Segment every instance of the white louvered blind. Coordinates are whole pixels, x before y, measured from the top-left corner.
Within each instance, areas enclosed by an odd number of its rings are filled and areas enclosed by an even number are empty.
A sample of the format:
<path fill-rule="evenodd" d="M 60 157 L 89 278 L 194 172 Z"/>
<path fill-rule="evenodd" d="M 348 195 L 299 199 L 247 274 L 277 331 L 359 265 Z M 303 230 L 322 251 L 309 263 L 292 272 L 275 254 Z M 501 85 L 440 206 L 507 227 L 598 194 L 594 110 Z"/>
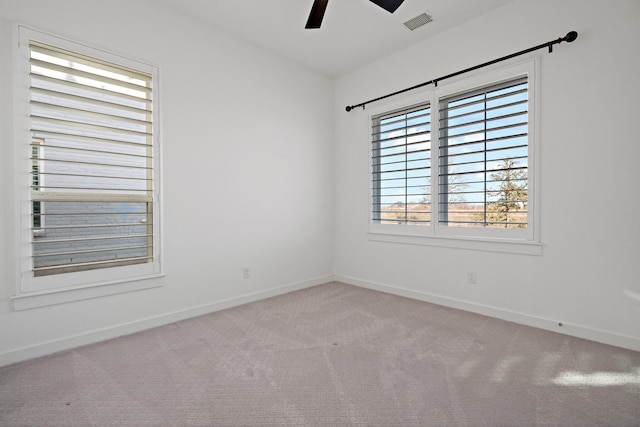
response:
<path fill-rule="evenodd" d="M 431 108 L 427 103 L 413 107 L 372 117 L 372 219 L 373 223 L 390 224 L 426 225 L 431 224 L 431 205 L 430 201 L 431 185 Z"/>
<path fill-rule="evenodd" d="M 440 100 L 439 111 L 439 225 L 455 227 L 526 228 L 528 224 L 528 85 L 526 77 Z"/>
<path fill-rule="evenodd" d="M 30 114 L 32 181 L 31 197 L 33 237 L 32 241 L 33 273 L 34 277 L 154 262 L 154 180 L 152 102 L 152 75 L 34 41 L 29 44 L 30 54 Z"/>

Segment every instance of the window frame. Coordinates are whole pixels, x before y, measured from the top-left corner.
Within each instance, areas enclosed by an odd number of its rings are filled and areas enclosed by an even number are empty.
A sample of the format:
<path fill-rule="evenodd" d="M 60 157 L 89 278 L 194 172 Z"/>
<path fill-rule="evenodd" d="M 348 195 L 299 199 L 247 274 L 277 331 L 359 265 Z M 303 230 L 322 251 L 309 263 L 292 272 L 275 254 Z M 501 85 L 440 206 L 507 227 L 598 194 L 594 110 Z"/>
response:
<path fill-rule="evenodd" d="M 17 223 L 19 227 L 19 273 L 15 294 L 12 298 L 15 310 L 20 310 L 159 286 L 158 281 L 147 280 L 163 276 L 161 241 L 161 153 L 159 117 L 159 67 L 49 34 L 21 25 L 16 25 L 15 30 L 17 42 L 15 60 L 15 72 L 16 90 L 14 98 L 15 121 L 14 130 L 17 179 L 20 187 L 17 196 L 19 208 Z M 153 230 L 153 261 L 149 263 L 35 277 L 33 273 L 32 240 L 42 237 L 40 232 L 32 232 L 33 221 L 32 212 L 34 202 L 31 197 L 33 163 L 30 159 L 32 152 L 32 136 L 30 130 L 30 67 L 29 62 L 31 41 L 38 42 L 152 75 L 152 110 L 153 192 L 152 200 Z"/>
<path fill-rule="evenodd" d="M 378 241 L 490 251 L 536 255 L 541 255 L 542 251 L 539 226 L 539 154 L 539 86 L 539 61 L 534 57 L 524 61 L 505 66 L 495 67 L 488 71 L 458 78 L 450 83 L 440 81 L 437 87 L 431 87 L 380 105 L 370 109 L 367 124 L 368 135 L 367 146 L 371 147 L 371 131 L 374 117 L 428 102 L 431 108 L 432 119 L 431 130 L 431 207 L 432 216 L 430 225 L 380 224 L 375 222 L 373 216 L 373 172 L 371 150 L 368 157 L 369 164 L 368 235 L 369 240 Z M 439 105 L 441 100 L 513 80 L 526 76 L 528 85 L 528 206 L 527 229 L 474 228 L 470 227 L 449 227 L 439 224 L 439 154 L 440 150 Z"/>

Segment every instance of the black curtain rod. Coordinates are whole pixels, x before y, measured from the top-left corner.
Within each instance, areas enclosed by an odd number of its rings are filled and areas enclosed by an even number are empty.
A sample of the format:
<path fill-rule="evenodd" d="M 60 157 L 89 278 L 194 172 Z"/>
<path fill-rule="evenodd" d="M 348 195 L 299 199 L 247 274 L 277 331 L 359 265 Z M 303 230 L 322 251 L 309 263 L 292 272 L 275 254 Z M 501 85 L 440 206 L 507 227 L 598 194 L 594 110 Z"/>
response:
<path fill-rule="evenodd" d="M 372 103 L 384 99 L 409 91 L 431 84 L 437 86 L 438 82 L 456 76 L 506 60 L 537 50 L 544 48 L 548 48 L 551 54 L 553 50 L 552 47 L 554 44 L 558 44 L 564 41 L 568 42 L 572 42 L 577 39 L 578 35 L 577 31 L 571 31 L 565 36 L 512 54 L 490 61 L 438 78 L 401 90 L 358 104 L 346 107 L 346 111 L 348 112 L 355 108 L 360 107 L 364 109 L 366 104 Z"/>

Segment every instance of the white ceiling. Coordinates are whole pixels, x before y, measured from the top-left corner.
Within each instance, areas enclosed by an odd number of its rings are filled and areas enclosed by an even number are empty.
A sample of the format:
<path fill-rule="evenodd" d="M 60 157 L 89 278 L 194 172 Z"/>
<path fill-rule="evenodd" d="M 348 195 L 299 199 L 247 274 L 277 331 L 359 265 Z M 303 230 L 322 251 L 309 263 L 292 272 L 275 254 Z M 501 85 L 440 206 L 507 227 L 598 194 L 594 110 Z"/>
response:
<path fill-rule="evenodd" d="M 340 76 L 368 63 L 402 49 L 514 0 L 405 0 L 393 15 L 367 0 L 330 0 L 320 29 L 312 30 L 304 29 L 313 0 L 161 0 L 166 4 L 195 17 L 214 27 L 274 52 L 288 59 L 331 77 Z M 408 30 L 403 23 L 424 12 L 432 16 L 434 21 L 413 31 Z"/>

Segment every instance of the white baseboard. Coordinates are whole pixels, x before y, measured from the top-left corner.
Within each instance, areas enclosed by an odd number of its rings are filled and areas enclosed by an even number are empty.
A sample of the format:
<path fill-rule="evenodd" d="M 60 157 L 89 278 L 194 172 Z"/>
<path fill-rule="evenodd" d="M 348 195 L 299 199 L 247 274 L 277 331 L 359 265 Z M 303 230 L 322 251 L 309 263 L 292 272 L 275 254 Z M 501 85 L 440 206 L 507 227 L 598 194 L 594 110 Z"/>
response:
<path fill-rule="evenodd" d="M 330 282 L 334 280 L 333 274 L 323 277 L 277 287 L 216 302 L 205 304 L 187 309 L 168 313 L 106 328 L 66 337 L 14 350 L 0 354 L 0 367 L 23 361 L 56 353 L 78 347 L 123 336 L 194 317 L 291 292 Z"/>
<path fill-rule="evenodd" d="M 287 285 L 181 310 L 110 327 L 13 350 L 0 354 L 0 367 L 23 361 L 56 353 L 78 347 L 134 333 L 186 319 L 307 288 L 334 281 L 432 303 L 488 316 L 521 324 L 636 351 L 640 351 L 640 339 L 632 337 L 563 322 L 563 326 L 559 326 L 557 321 L 503 309 L 455 299 L 390 285 L 339 275 L 329 275 L 314 279 Z"/>
<path fill-rule="evenodd" d="M 568 323 L 564 321 L 547 319 L 527 314 L 456 299 L 390 285 L 355 278 L 347 276 L 335 275 L 334 280 L 343 283 L 414 299 L 488 316 L 520 324 L 597 342 L 640 352 L 640 338 L 628 336 Z"/>

